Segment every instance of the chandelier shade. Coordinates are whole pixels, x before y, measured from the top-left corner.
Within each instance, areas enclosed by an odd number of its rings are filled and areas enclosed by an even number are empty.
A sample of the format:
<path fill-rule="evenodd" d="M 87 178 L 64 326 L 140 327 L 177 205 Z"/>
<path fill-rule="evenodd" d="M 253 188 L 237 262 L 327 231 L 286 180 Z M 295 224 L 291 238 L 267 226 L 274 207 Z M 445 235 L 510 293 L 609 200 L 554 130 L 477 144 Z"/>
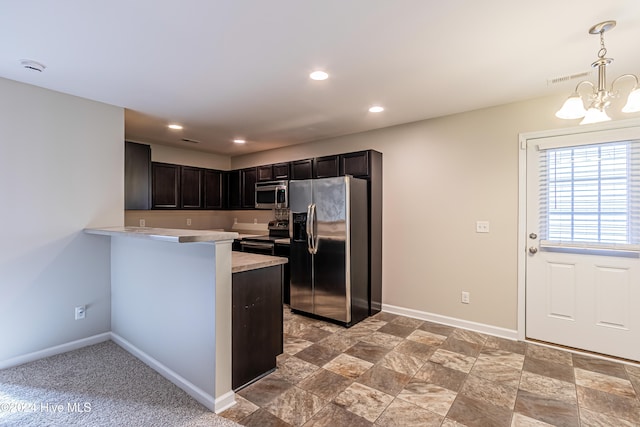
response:
<path fill-rule="evenodd" d="M 585 116 L 586 112 L 583 101 L 580 95 L 576 92 L 566 100 L 560 110 L 556 111 L 556 117 L 563 119 L 576 119 L 581 118 Z"/>
<path fill-rule="evenodd" d="M 556 117 L 563 119 L 574 119 L 583 118 L 580 124 L 596 123 L 611 120 L 606 111 L 612 100 L 620 96 L 619 92 L 614 90 L 615 83 L 624 78 L 631 78 L 635 80 L 635 84 L 627 97 L 626 105 L 620 110 L 625 113 L 640 112 L 640 86 L 638 76 L 631 74 L 624 74 L 613 80 L 611 86 L 607 89 L 606 76 L 606 67 L 613 62 L 612 58 L 605 57 L 607 50 L 604 43 L 604 33 L 615 27 L 617 21 L 604 21 L 590 28 L 588 33 L 600 36 L 600 47 L 597 60 L 590 65 L 598 70 L 598 80 L 597 85 L 587 80 L 579 82 L 574 91 L 556 113 Z M 585 94 L 580 92 L 581 88 L 586 85 L 590 86 L 591 91 Z"/>
<path fill-rule="evenodd" d="M 640 88 L 634 87 L 634 89 L 629 95 L 626 104 L 621 111 L 627 113 L 640 112 Z"/>
<path fill-rule="evenodd" d="M 600 109 L 595 107 L 592 107 L 587 110 L 585 115 L 583 119 L 579 124 L 586 124 L 602 122 L 611 120 L 604 109 Z"/>

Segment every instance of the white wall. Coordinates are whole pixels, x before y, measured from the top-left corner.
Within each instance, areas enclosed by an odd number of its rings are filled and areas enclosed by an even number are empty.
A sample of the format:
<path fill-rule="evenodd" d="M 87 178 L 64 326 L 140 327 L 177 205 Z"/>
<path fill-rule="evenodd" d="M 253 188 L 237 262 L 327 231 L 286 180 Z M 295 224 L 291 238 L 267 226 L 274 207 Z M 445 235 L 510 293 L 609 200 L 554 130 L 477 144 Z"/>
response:
<path fill-rule="evenodd" d="M 232 158 L 232 169 L 256 165 L 373 148 L 383 153 L 383 304 L 391 305 L 512 330 L 517 329 L 518 150 L 518 133 L 577 125 L 577 121 L 563 121 L 553 116 L 566 97 L 562 95 L 516 103 L 285 148 Z M 490 234 L 475 233 L 475 223 L 479 220 L 490 221 Z M 471 304 L 461 304 L 460 296 L 462 290 L 471 292 Z"/>
<path fill-rule="evenodd" d="M 118 225 L 123 224 L 123 162 L 124 114 L 123 109 L 0 78 L 0 196 L 2 203 L 0 214 L 0 324 L 3 328 L 0 338 L 0 363 L 55 346 L 110 331 L 110 272 L 108 239 L 86 235 L 82 231 L 84 227 Z M 87 305 L 86 320 L 74 321 L 74 307 L 78 305 Z"/>

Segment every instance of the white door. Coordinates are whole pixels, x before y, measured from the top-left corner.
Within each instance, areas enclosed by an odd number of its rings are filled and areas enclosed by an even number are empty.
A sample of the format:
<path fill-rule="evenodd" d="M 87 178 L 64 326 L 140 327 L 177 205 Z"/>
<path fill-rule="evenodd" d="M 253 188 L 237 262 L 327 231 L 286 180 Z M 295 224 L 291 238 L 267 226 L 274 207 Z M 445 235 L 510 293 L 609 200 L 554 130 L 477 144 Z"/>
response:
<path fill-rule="evenodd" d="M 640 361 L 640 229 L 640 127 L 531 139 L 527 139 L 526 230 L 527 235 L 526 288 L 526 337 L 594 352 Z"/>

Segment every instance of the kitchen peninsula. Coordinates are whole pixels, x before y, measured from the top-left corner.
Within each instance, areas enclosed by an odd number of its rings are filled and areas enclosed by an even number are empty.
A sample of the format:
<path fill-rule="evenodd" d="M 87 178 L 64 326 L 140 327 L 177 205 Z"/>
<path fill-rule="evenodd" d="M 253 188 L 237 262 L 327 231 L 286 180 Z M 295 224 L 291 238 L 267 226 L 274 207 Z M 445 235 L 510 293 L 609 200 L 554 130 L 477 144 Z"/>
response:
<path fill-rule="evenodd" d="M 113 340 L 177 385 L 209 409 L 218 412 L 234 404 L 235 400 L 231 384 L 232 349 L 232 242 L 238 235 L 234 232 L 133 227 L 86 228 L 86 233 L 111 237 L 111 328 Z"/>

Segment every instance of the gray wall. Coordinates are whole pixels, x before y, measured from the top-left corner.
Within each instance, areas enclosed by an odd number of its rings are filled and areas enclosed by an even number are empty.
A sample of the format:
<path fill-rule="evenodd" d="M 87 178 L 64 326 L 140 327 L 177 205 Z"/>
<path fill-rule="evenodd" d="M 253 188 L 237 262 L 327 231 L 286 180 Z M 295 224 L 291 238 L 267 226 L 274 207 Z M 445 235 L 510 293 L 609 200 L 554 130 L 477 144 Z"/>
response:
<path fill-rule="evenodd" d="M 2 200 L 0 258 L 0 325 L 4 326 L 0 338 L 0 366 L 10 359 L 110 331 L 110 272 L 108 239 L 83 234 L 82 229 L 91 226 L 121 225 L 123 221 L 123 158 L 124 116 L 123 109 L 0 78 L 0 196 Z M 74 307 L 78 305 L 87 305 L 86 320 L 74 321 Z"/>
<path fill-rule="evenodd" d="M 125 237 L 111 237 L 112 283 L 112 332 L 204 391 L 213 399 L 215 395 L 216 331 L 215 291 L 216 287 L 216 245 L 201 243 L 182 244 Z"/>

